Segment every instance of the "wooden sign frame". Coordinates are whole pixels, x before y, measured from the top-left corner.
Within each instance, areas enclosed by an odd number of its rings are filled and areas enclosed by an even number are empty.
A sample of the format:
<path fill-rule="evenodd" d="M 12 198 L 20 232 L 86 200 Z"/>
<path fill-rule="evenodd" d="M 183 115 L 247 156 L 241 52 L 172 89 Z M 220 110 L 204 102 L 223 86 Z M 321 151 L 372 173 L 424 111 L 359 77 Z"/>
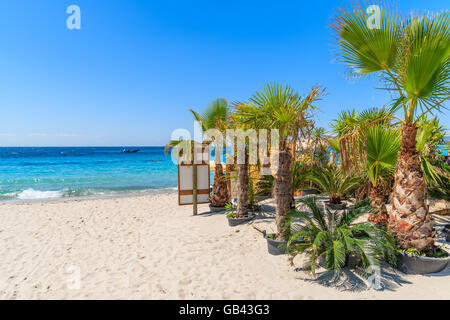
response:
<path fill-rule="evenodd" d="M 205 167 L 207 168 L 208 184 L 208 189 L 197 189 L 197 195 L 203 195 L 207 194 L 208 196 L 207 200 L 201 201 L 197 200 L 197 204 L 206 203 L 210 203 L 210 196 L 209 198 L 211 181 L 210 180 L 210 175 L 209 152 L 209 146 L 202 146 L 202 153 L 208 155 L 207 159 L 202 159 L 202 162 L 197 163 L 197 177 L 199 176 L 200 168 Z M 193 202 L 187 203 L 182 203 L 181 196 L 186 196 L 193 195 L 193 190 L 181 190 L 180 185 L 181 187 L 180 178 L 180 171 L 181 167 L 191 167 L 194 165 L 191 163 L 186 163 L 179 161 L 177 166 L 178 184 L 177 188 L 178 190 L 178 205 L 193 205 Z"/>

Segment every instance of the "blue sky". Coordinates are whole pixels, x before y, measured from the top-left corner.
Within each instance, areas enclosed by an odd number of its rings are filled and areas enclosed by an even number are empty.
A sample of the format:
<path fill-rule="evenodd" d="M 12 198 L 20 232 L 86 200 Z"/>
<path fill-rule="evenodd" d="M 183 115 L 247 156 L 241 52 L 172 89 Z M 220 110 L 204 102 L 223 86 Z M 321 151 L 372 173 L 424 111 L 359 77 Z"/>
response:
<path fill-rule="evenodd" d="M 62 0 L 0 0 L 0 146 L 90 146 L 163 145 L 169 140 L 172 130 L 179 128 L 192 129 L 192 119 L 187 109 L 201 110 L 215 97 L 225 97 L 231 101 L 244 101 L 254 92 L 269 82 L 288 84 L 305 95 L 316 82 L 326 86 L 330 94 L 317 105 L 322 109 L 317 115 L 317 124 L 326 127 L 341 109 L 362 109 L 387 103 L 390 95 L 376 88 L 380 84 L 374 80 L 346 81 L 343 66 L 333 63 L 332 39 L 329 27 L 330 16 L 340 1 L 214 1 Z M 447 10 L 448 1 L 402 0 L 396 2 L 403 14 L 412 9 Z M 66 26 L 66 7 L 76 3 L 81 9 L 81 30 L 69 30 Z M 450 115 L 440 114 L 441 123 L 450 128 Z"/>

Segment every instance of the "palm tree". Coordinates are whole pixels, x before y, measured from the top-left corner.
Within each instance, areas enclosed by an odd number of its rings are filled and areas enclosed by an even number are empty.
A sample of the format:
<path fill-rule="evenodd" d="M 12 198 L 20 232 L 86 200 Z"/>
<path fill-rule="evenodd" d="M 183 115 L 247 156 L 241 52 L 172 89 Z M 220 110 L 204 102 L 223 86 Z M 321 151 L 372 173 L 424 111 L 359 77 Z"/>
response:
<path fill-rule="evenodd" d="M 380 214 L 373 215 L 369 218 L 383 224 L 387 223 L 387 215 L 384 198 L 384 194 L 392 178 L 400 143 L 398 138 L 392 141 L 399 132 L 392 123 L 393 118 L 391 112 L 384 107 L 379 108 L 374 107 L 360 111 L 353 110 L 340 112 L 338 119 L 333 120 L 332 126 L 338 138 L 328 140 L 331 146 L 342 155 L 341 167 L 346 174 L 358 175 L 368 178 L 368 183 L 361 185 L 356 192 L 356 198 L 361 199 L 368 197 L 372 200 L 371 205 L 376 208 Z M 394 129 L 395 133 L 389 134 Z M 344 151 L 341 151 L 341 146 Z M 394 149 L 395 154 L 392 153 Z"/>
<path fill-rule="evenodd" d="M 249 210 L 250 190 L 250 184 L 253 183 L 249 178 L 249 165 L 248 161 L 249 157 L 248 151 L 249 153 L 248 147 L 244 139 L 245 146 L 244 147 L 244 159 L 245 159 L 243 163 L 237 163 L 237 150 L 234 154 L 228 155 L 234 157 L 235 166 L 237 173 L 237 199 L 236 218 L 240 218 L 248 215 Z M 231 126 L 235 129 L 240 129 L 245 131 L 251 128 L 248 123 L 243 122 L 237 115 L 235 111 L 231 119 Z"/>
<path fill-rule="evenodd" d="M 202 130 L 206 131 L 209 129 L 217 129 L 224 133 L 227 127 L 227 123 L 229 115 L 229 102 L 224 98 L 217 98 L 211 102 L 202 114 L 200 114 L 191 109 L 189 111 L 193 114 L 195 118 L 202 125 Z M 227 202 L 229 202 L 229 197 L 227 183 L 223 171 L 222 159 L 220 159 L 219 154 L 216 152 L 213 186 L 211 197 L 211 205 L 219 207 L 224 207 Z M 216 151 L 220 147 L 216 145 Z"/>
<path fill-rule="evenodd" d="M 237 164 L 237 176 L 238 180 L 237 189 L 237 206 L 236 217 L 239 218 L 243 217 L 247 215 L 249 210 L 249 179 L 248 160 L 247 151 L 246 149 L 245 162 L 241 164 Z"/>
<path fill-rule="evenodd" d="M 311 150 L 310 149 L 311 155 L 311 159 L 310 164 L 314 166 L 325 166 L 327 163 L 328 139 L 328 135 L 324 128 L 314 128 L 311 132 L 308 141 L 308 146 Z"/>
<path fill-rule="evenodd" d="M 370 217 L 369 220 L 385 225 L 388 223 L 388 215 L 385 204 L 385 200 L 383 184 L 390 186 L 389 180 L 392 176 L 397 160 L 397 156 L 400 149 L 400 138 L 398 129 L 392 129 L 386 126 L 377 125 L 369 127 L 365 132 L 367 160 L 366 163 L 366 171 L 371 185 L 369 197 L 371 200 L 371 206 L 377 209 L 377 214 Z"/>
<path fill-rule="evenodd" d="M 375 124 L 380 125 L 390 125 L 392 118 L 391 112 L 384 107 L 380 108 L 374 107 L 359 112 L 355 110 L 342 111 L 337 119 L 335 119 L 331 125 L 338 137 L 339 148 L 341 155 L 341 166 L 346 174 L 350 173 L 355 174 L 361 173 L 365 171 L 366 156 L 365 133 L 366 129 Z"/>
<path fill-rule="evenodd" d="M 314 109 L 313 103 L 320 99 L 324 94 L 325 90 L 318 86 L 313 87 L 307 96 L 303 98 L 290 87 L 277 84 L 268 84 L 261 90 L 252 95 L 248 103 L 241 103 L 236 106 L 235 118 L 241 123 L 245 124 L 249 127 L 257 129 L 266 129 L 271 130 L 276 128 L 279 132 L 279 164 L 275 175 L 274 188 L 273 192 L 275 197 L 276 209 L 277 238 L 283 238 L 282 227 L 284 223 L 284 218 L 287 212 L 291 209 L 292 201 L 292 182 L 291 171 L 293 168 L 293 149 L 296 145 L 299 137 L 310 124 L 310 120 L 311 110 Z"/>
<path fill-rule="evenodd" d="M 356 6 L 350 10 L 342 8 L 335 16 L 334 30 L 336 37 L 340 62 L 346 65 L 350 74 L 357 76 L 372 74 L 378 76 L 389 91 L 397 95 L 391 106 L 393 111 L 402 110 L 401 146 L 395 171 L 395 179 L 392 197 L 392 210 L 390 218 L 390 228 L 394 231 L 402 248 L 414 248 L 420 251 L 431 251 L 434 246 L 433 230 L 425 201 L 426 195 L 424 175 L 420 163 L 420 153 L 416 148 L 417 124 L 427 113 L 442 109 L 444 101 L 450 98 L 449 80 L 450 70 L 449 53 L 450 49 L 449 12 L 432 15 L 416 14 L 402 20 L 394 13 L 387 10 L 380 4 L 379 22 L 375 27 L 368 22 L 369 18 L 362 7 Z"/>

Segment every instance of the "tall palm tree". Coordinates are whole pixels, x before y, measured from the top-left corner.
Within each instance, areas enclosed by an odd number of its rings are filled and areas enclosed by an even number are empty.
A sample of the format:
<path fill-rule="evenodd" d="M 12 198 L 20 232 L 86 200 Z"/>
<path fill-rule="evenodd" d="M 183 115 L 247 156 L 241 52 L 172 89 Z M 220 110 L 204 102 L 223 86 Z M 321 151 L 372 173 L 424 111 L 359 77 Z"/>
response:
<path fill-rule="evenodd" d="M 237 177 L 238 181 L 237 188 L 237 204 L 236 217 L 238 218 L 243 217 L 247 215 L 249 210 L 249 169 L 247 151 L 246 149 L 245 162 L 243 163 L 237 164 Z"/>
<path fill-rule="evenodd" d="M 237 173 L 237 200 L 236 217 L 239 218 L 243 217 L 247 215 L 249 211 L 250 189 L 253 185 L 249 186 L 253 183 L 249 177 L 249 162 L 248 164 L 249 156 L 249 149 L 244 136 L 244 159 L 243 163 L 236 162 L 238 161 L 237 149 L 234 154 L 227 155 L 234 158 L 234 162 L 233 169 L 235 169 Z M 230 126 L 234 129 L 241 130 L 245 131 L 252 128 L 251 126 L 240 118 L 236 112 L 234 112 L 231 119 Z M 236 137 L 238 142 L 241 137 Z"/>
<path fill-rule="evenodd" d="M 328 135 L 324 128 L 314 128 L 311 132 L 308 139 L 308 147 L 310 148 L 311 158 L 310 164 L 314 166 L 320 166 L 324 167 L 327 163 L 328 140 Z"/>
<path fill-rule="evenodd" d="M 298 93 L 288 86 L 276 84 L 268 84 L 261 90 L 252 95 L 248 103 L 241 103 L 236 106 L 235 117 L 237 121 L 255 129 L 266 129 L 271 130 L 276 128 L 279 132 L 279 161 L 277 170 L 275 175 L 274 188 L 273 192 L 275 197 L 276 207 L 276 215 L 277 235 L 278 239 L 283 237 L 282 229 L 284 222 L 284 217 L 291 208 L 292 202 L 292 185 L 291 170 L 293 170 L 293 149 L 304 129 L 310 125 L 311 121 L 310 117 L 312 109 L 314 109 L 313 103 L 320 99 L 324 94 L 325 90 L 320 85 L 313 87 L 306 97 L 301 97 Z"/>
<path fill-rule="evenodd" d="M 209 129 L 217 129 L 224 134 L 227 127 L 227 123 L 230 112 L 228 101 L 224 98 L 217 98 L 211 102 L 201 115 L 192 109 L 188 110 L 193 114 L 195 118 L 202 126 L 202 130 L 206 131 Z M 222 159 L 219 158 L 219 154 L 216 152 L 213 188 L 211 196 L 211 203 L 213 206 L 222 207 L 229 201 L 229 197 L 227 183 L 223 171 Z M 216 150 L 217 151 L 219 146 L 216 145 Z"/>
<path fill-rule="evenodd" d="M 343 8 L 335 14 L 333 27 L 338 45 L 338 55 L 340 62 L 346 65 L 350 74 L 357 76 L 372 74 L 378 76 L 389 91 L 397 95 L 392 104 L 392 111 L 401 110 L 401 146 L 395 171 L 395 179 L 392 197 L 392 210 L 390 218 L 390 228 L 394 231 L 402 248 L 415 248 L 422 251 L 429 251 L 433 249 L 434 243 L 432 223 L 428 216 L 428 208 L 425 203 L 426 193 L 424 176 L 420 163 L 420 153 L 416 148 L 417 123 L 425 114 L 441 109 L 444 103 L 450 96 L 449 80 L 450 70 L 449 52 L 450 48 L 449 12 L 434 14 L 413 14 L 402 20 L 391 10 L 380 4 L 379 22 L 374 26 L 370 21 L 363 7 L 357 5 L 350 9 Z"/>
<path fill-rule="evenodd" d="M 371 205 L 379 210 L 376 215 L 373 215 L 368 219 L 386 226 L 388 222 L 388 215 L 385 204 L 385 200 L 383 184 L 389 184 L 391 178 L 397 161 L 397 156 L 400 149 L 400 140 L 399 131 L 386 126 L 376 125 L 368 128 L 365 132 L 367 156 L 366 167 L 366 171 L 371 185 L 369 197 L 371 200 Z"/>
<path fill-rule="evenodd" d="M 335 119 L 331 125 L 338 137 L 339 147 L 341 155 L 341 166 L 345 173 L 349 174 L 350 173 L 355 174 L 365 172 L 366 168 L 365 166 L 366 160 L 365 131 L 372 125 L 389 125 L 392 120 L 392 115 L 390 111 L 384 107 L 380 108 L 375 107 L 373 108 L 366 109 L 360 112 L 355 110 L 342 111 L 337 119 Z"/>

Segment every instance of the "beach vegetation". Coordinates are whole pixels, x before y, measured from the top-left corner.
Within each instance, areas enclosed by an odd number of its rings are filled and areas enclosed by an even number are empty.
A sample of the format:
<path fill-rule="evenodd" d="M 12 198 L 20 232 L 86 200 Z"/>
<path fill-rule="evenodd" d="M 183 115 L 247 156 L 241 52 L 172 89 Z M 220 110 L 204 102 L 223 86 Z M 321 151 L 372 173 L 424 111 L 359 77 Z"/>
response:
<path fill-rule="evenodd" d="M 420 154 L 421 165 L 423 170 L 428 194 L 436 198 L 450 201 L 450 167 L 444 163 L 442 157 L 439 153 L 438 146 L 443 144 L 446 131 L 444 127 L 440 125 L 439 121 L 436 117 L 430 120 L 425 118 L 418 123 L 417 143 L 416 147 Z"/>
<path fill-rule="evenodd" d="M 394 95 L 389 105 L 391 113 L 399 115 L 395 117 L 401 124 L 401 146 L 395 170 L 392 196 L 392 208 L 389 227 L 395 232 L 397 240 L 403 249 L 414 248 L 420 251 L 433 251 L 434 243 L 432 222 L 429 218 L 426 201 L 426 183 L 419 152 L 416 146 L 416 139 L 420 123 L 427 114 L 442 110 L 445 106 L 444 102 L 450 98 L 449 78 L 450 74 L 449 52 L 450 48 L 450 12 L 434 14 L 413 13 L 402 19 L 392 8 L 380 4 L 379 25 L 375 28 L 368 22 L 369 18 L 363 7 L 356 3 L 352 8 L 342 8 L 334 15 L 333 29 L 337 44 L 338 61 L 347 67 L 348 74 L 353 77 L 372 75 L 380 80 L 384 88 Z"/>
<path fill-rule="evenodd" d="M 219 130 L 222 134 L 225 133 L 228 123 L 230 115 L 230 109 L 229 102 L 224 98 L 217 98 L 211 102 L 201 114 L 189 108 L 189 110 L 193 115 L 196 120 L 200 123 L 203 131 L 207 131 L 211 129 Z M 223 207 L 230 199 L 226 178 L 223 169 L 221 155 L 218 151 L 222 148 L 223 150 L 223 145 L 218 146 L 217 143 L 224 143 L 219 141 L 215 141 L 216 145 L 216 152 L 214 173 L 212 193 L 210 199 L 212 205 L 218 207 Z"/>
<path fill-rule="evenodd" d="M 344 175 L 340 169 L 315 167 L 312 167 L 305 179 L 305 181 L 311 182 L 311 187 L 320 192 L 329 196 L 329 202 L 333 204 L 341 204 L 344 196 L 350 194 L 358 188 L 362 183 L 358 176 Z"/>
<path fill-rule="evenodd" d="M 276 206 L 276 213 L 277 235 L 282 241 L 282 229 L 285 216 L 289 211 L 293 205 L 292 172 L 294 168 L 294 149 L 299 139 L 311 125 L 311 120 L 312 112 L 315 108 L 315 103 L 323 97 L 325 93 L 325 89 L 318 85 L 312 88 L 308 95 L 304 97 L 300 96 L 295 90 L 288 86 L 273 83 L 267 85 L 261 90 L 252 95 L 247 103 L 237 103 L 235 109 L 235 117 L 238 122 L 252 128 L 263 129 L 277 129 L 279 132 L 279 159 L 277 171 L 274 175 L 274 183 L 273 194 L 275 198 Z"/>
<path fill-rule="evenodd" d="M 225 204 L 226 213 L 227 217 L 231 219 L 237 218 L 236 217 L 236 205 L 234 203 L 230 202 L 229 202 Z"/>
<path fill-rule="evenodd" d="M 385 197 L 386 191 L 391 189 L 394 171 L 397 160 L 398 153 L 400 149 L 400 139 L 399 130 L 390 126 L 376 125 L 368 128 L 365 132 L 366 160 L 366 164 L 365 168 L 370 185 L 370 191 L 369 196 L 372 206 L 377 209 L 375 213 L 370 216 L 371 221 L 377 222 L 382 225 L 387 226 L 389 218 L 386 206 L 386 201 Z"/>
<path fill-rule="evenodd" d="M 325 205 L 320 208 L 315 197 L 310 197 L 299 200 L 310 210 L 306 211 L 292 210 L 287 217 L 287 224 L 296 221 L 304 222 L 288 238 L 287 250 L 292 259 L 299 254 L 305 254 L 307 258 L 304 268 L 314 274 L 318 266 L 323 266 L 328 270 L 337 273 L 347 265 L 351 257 L 357 259 L 357 265 L 367 268 L 375 266 L 379 266 L 381 261 L 386 261 L 394 267 L 397 263 L 397 247 L 395 239 L 391 233 L 371 222 L 355 222 L 358 218 L 369 213 L 373 209 L 367 201 L 359 202 L 345 211 L 336 211 L 328 209 Z M 295 241 L 302 237 L 302 242 Z"/>
<path fill-rule="evenodd" d="M 414 248 L 410 248 L 406 249 L 399 249 L 398 252 L 406 254 L 410 256 L 430 257 L 437 258 L 445 258 L 449 256 L 448 252 L 440 248 L 435 248 L 435 250 L 431 252 L 430 251 L 426 252 L 422 252 Z"/>

